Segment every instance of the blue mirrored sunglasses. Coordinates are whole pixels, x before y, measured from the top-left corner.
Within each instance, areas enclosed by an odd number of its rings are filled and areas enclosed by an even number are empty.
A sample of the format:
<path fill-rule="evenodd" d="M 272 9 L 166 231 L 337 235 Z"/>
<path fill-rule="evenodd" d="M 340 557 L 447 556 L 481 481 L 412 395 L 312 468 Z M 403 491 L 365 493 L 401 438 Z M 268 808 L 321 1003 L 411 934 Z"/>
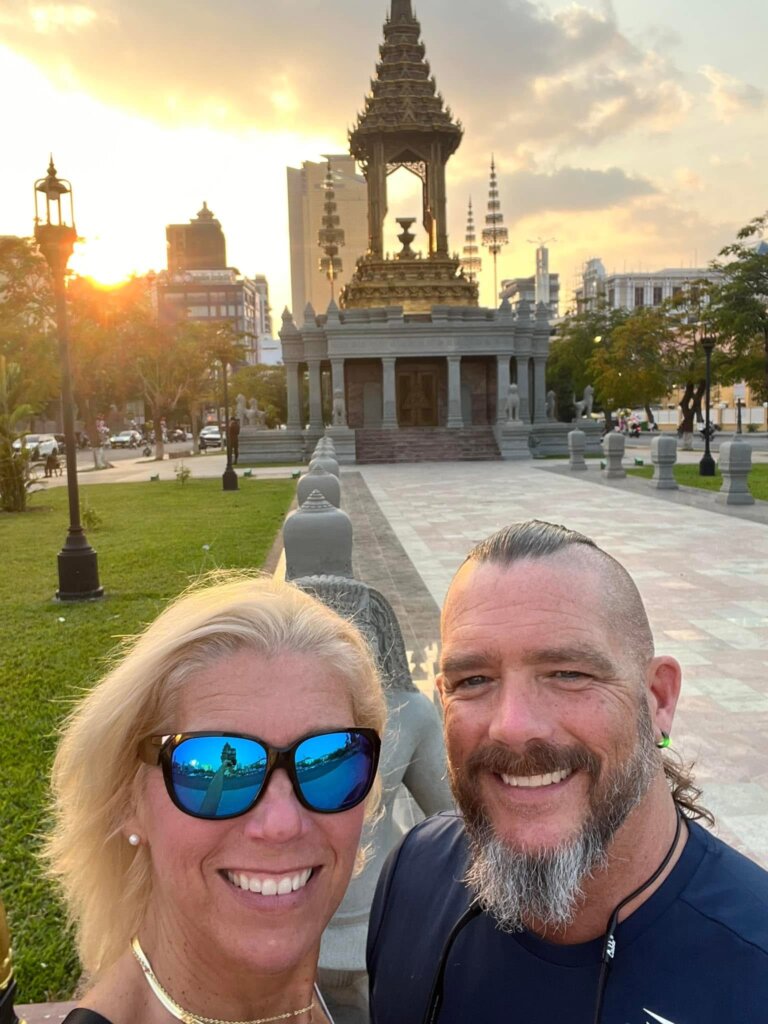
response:
<path fill-rule="evenodd" d="M 376 731 L 365 727 L 308 734 L 287 747 L 275 747 L 256 737 L 227 732 L 194 732 L 148 737 L 139 744 L 139 756 L 146 764 L 161 765 L 167 791 L 174 804 L 186 814 L 209 820 L 222 820 L 243 815 L 253 808 L 263 794 L 273 772 L 280 767 L 289 775 L 297 798 L 303 806 L 314 812 L 328 814 L 349 810 L 364 800 L 373 785 L 380 755 L 380 739 Z"/>

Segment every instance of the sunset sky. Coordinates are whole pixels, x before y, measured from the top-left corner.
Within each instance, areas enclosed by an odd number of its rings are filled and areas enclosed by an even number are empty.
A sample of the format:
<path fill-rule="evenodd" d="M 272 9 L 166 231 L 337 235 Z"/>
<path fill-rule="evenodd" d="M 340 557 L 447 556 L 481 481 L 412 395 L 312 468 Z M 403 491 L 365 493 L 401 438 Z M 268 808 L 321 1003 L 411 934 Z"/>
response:
<path fill-rule="evenodd" d="M 95 0 L 47 2 L 0 0 L 0 95 L 2 99 L 2 142 L 0 146 L 0 234 L 31 234 L 34 180 L 44 175 L 51 150 L 60 174 L 74 183 L 78 232 L 88 240 L 73 265 L 105 281 L 165 266 L 165 224 L 188 221 L 206 200 L 226 232 L 229 262 L 246 274 L 267 273 L 275 312 L 290 304 L 285 167 L 347 149 L 346 137 L 373 75 L 386 6 L 365 0 Z M 465 129 L 464 143 L 447 166 L 451 249 L 464 245 L 467 198 L 472 195 L 480 227 L 486 209 L 489 155 L 495 153 L 510 244 L 499 261 L 499 278 L 533 273 L 533 238 L 551 238 L 551 269 L 559 271 L 568 293 L 584 260 L 601 255 L 608 269 L 646 269 L 707 263 L 743 223 L 768 208 L 768 69 L 764 49 L 768 31 L 768 5 L 760 0 L 608 0 L 568 4 L 551 0 L 417 0 L 415 6 L 437 85 Z M 390 217 L 417 213 L 417 195 L 401 171 L 394 179 Z M 485 258 L 480 299 L 492 302 L 492 264 Z"/>

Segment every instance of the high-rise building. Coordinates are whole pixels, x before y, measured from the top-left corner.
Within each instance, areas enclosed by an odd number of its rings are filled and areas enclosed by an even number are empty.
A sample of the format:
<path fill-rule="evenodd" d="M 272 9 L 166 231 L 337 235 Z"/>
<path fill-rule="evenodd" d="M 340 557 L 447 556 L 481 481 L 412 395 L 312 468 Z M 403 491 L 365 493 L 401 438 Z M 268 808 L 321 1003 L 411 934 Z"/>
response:
<path fill-rule="evenodd" d="M 608 274 L 601 259 L 592 257 L 584 266 L 581 284 L 575 291 L 575 306 L 577 311 L 583 311 L 595 307 L 599 304 L 611 309 L 623 308 L 630 311 L 647 306 L 660 306 L 664 301 L 677 298 L 701 281 L 716 283 L 722 280 L 722 275 L 706 267 L 666 268 L 656 271 L 637 271 Z"/>
<path fill-rule="evenodd" d="M 226 263 L 226 240 L 220 223 L 204 203 L 196 218 L 185 225 L 169 225 L 166 229 L 168 244 L 168 270 L 158 275 L 156 283 L 158 315 L 162 321 L 173 323 L 184 320 L 206 323 L 218 321 L 231 324 L 243 340 L 247 363 L 261 362 L 262 350 L 270 350 L 270 361 L 275 360 L 275 346 L 272 342 L 268 298 L 268 284 L 263 274 L 251 280 Z"/>
<path fill-rule="evenodd" d="M 342 154 L 325 156 L 323 162 L 304 161 L 301 168 L 287 168 L 292 300 L 293 311 L 299 323 L 303 323 L 305 306 L 310 302 L 317 313 L 325 312 L 329 302 L 329 283 L 325 272 L 320 268 L 321 250 L 318 243 L 326 199 L 326 174 L 330 162 L 338 216 L 345 235 L 345 246 L 342 272 L 337 281 L 339 288 L 347 283 L 354 273 L 357 259 L 368 250 L 367 196 L 365 179 L 358 173 L 354 157 Z"/>
<path fill-rule="evenodd" d="M 536 274 L 530 277 L 521 277 L 502 280 L 500 298 L 509 300 L 513 306 L 524 300 L 533 306 L 542 303 L 548 308 L 551 320 L 559 317 L 559 307 L 560 285 L 559 274 L 549 272 L 549 251 L 546 246 L 540 244 L 536 251 Z"/>
<path fill-rule="evenodd" d="M 225 237 L 220 223 L 204 203 L 196 217 L 187 224 L 175 224 L 167 226 L 166 231 L 168 250 L 168 268 L 170 273 L 179 273 L 187 271 L 223 269 L 227 267 Z"/>

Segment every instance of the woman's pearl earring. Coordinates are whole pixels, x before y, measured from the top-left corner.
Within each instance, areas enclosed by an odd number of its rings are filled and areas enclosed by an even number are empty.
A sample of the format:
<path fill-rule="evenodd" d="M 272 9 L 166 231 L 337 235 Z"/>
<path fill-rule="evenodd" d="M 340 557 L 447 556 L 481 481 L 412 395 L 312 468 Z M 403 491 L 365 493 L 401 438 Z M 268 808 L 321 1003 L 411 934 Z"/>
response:
<path fill-rule="evenodd" d="M 140 846 L 141 838 L 137 833 L 133 833 L 128 836 L 128 840 L 129 844 L 135 847 Z"/>

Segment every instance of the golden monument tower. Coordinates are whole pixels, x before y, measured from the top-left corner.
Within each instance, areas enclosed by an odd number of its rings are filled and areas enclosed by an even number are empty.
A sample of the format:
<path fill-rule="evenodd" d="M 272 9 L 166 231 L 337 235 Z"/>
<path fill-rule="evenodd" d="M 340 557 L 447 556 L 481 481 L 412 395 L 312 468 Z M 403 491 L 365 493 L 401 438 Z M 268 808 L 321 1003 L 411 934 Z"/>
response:
<path fill-rule="evenodd" d="M 412 10 L 411 0 L 392 0 L 390 16 L 384 27 L 384 39 L 372 89 L 350 135 L 350 152 L 363 168 L 367 183 L 369 238 L 368 252 L 358 261 L 356 272 L 339 297 L 343 308 L 403 306 L 406 312 L 430 312 L 433 305 L 478 306 L 478 285 L 463 276 L 460 258 L 449 255 L 447 228 L 445 164 L 458 147 L 464 131 L 438 93 L 420 37 L 421 27 Z M 399 219 L 403 249 L 392 258 L 384 258 L 384 222 L 387 212 L 387 177 L 403 166 L 422 181 L 423 225 L 428 237 L 428 254 L 423 257 L 409 247 L 415 236 L 409 230 L 416 218 Z"/>

